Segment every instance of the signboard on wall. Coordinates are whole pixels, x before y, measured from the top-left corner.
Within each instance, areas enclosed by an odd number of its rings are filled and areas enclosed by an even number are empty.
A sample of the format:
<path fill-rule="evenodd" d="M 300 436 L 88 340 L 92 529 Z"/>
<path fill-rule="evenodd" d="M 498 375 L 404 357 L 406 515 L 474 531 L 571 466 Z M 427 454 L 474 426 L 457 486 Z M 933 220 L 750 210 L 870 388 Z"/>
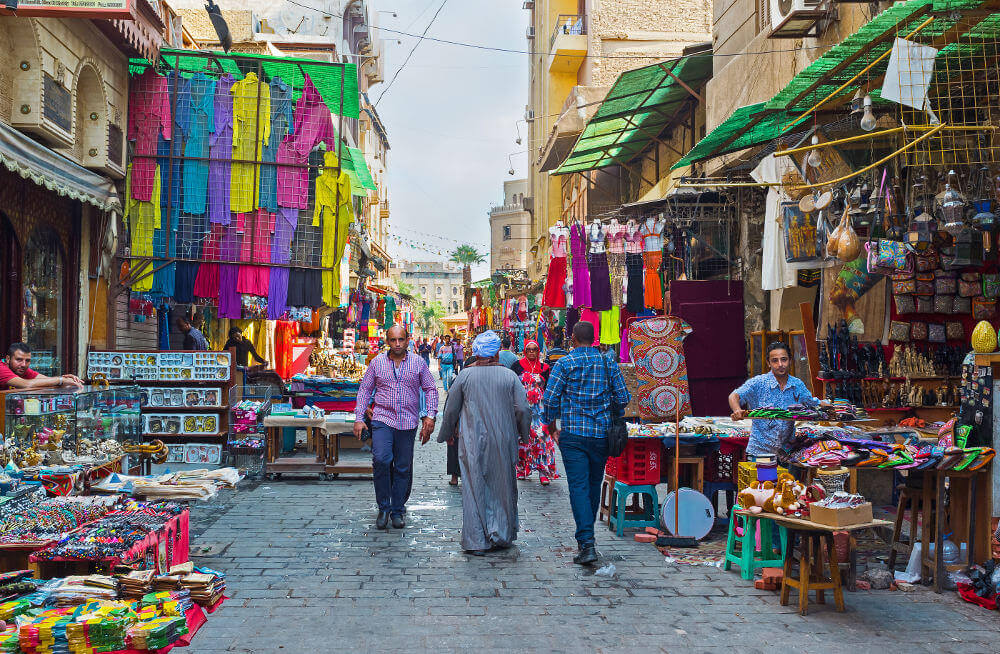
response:
<path fill-rule="evenodd" d="M 15 14 L 22 17 L 72 17 L 102 19 L 127 19 L 132 17 L 131 11 L 134 0 L 18 0 L 16 11 L 10 11 L 0 4 L 0 15 L 11 15 Z"/>

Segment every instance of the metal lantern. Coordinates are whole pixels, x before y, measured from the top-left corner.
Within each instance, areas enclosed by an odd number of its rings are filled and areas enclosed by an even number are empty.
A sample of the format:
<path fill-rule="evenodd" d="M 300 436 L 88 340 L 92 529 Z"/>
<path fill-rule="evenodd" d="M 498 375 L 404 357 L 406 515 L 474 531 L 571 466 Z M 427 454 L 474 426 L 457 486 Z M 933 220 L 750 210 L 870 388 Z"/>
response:
<path fill-rule="evenodd" d="M 991 200 L 987 199 L 982 199 L 974 202 L 973 206 L 976 213 L 972 220 L 977 230 L 982 233 L 983 249 L 987 252 L 991 250 L 991 236 L 996 227 L 996 216 L 991 210 Z"/>
<path fill-rule="evenodd" d="M 937 232 L 937 223 L 930 214 L 923 212 L 911 221 L 906 237 L 906 242 L 913 248 L 917 250 L 923 250 L 930 246 L 933 242 L 935 233 Z"/>

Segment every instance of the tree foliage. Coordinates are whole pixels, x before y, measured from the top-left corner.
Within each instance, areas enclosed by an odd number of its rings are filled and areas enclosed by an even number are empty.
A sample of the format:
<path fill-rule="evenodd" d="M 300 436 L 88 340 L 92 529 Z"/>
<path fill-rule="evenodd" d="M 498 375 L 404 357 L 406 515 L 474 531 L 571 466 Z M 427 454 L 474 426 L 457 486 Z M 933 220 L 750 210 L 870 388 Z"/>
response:
<path fill-rule="evenodd" d="M 449 253 L 449 261 L 468 267 L 474 264 L 483 263 L 486 259 L 486 255 L 480 252 L 472 245 L 464 244 L 457 247 Z"/>

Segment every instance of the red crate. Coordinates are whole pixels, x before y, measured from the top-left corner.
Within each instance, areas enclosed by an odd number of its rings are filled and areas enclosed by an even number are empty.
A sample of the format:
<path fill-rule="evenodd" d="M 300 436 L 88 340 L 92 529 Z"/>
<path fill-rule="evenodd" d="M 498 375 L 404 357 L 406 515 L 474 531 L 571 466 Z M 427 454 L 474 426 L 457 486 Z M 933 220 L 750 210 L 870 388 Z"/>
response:
<path fill-rule="evenodd" d="M 644 438 L 640 439 L 630 439 L 622 455 L 618 457 L 615 466 L 617 472 L 616 476 L 617 480 L 630 485 L 649 484 L 656 484 L 660 482 L 660 472 L 662 456 L 662 446 L 659 438 Z"/>
<path fill-rule="evenodd" d="M 616 477 L 617 473 L 619 457 L 608 457 L 605 468 L 605 474 Z"/>

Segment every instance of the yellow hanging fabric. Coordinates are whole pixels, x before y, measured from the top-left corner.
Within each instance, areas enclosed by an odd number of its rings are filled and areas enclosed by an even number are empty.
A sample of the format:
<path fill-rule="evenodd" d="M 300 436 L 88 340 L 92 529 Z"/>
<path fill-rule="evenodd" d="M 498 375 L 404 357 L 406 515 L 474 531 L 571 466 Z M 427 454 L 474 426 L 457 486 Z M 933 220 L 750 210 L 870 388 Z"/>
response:
<path fill-rule="evenodd" d="M 237 160 L 260 161 L 263 148 L 270 136 L 271 114 L 269 85 L 259 83 L 257 75 L 251 72 L 231 87 L 230 92 L 233 96 L 233 143 L 231 175 L 231 211 L 235 213 L 247 213 L 259 208 L 259 165 L 254 163 L 238 163 Z"/>
<path fill-rule="evenodd" d="M 340 273 L 338 265 L 344 252 L 348 237 L 348 226 L 355 219 L 351 201 L 351 179 L 344 170 L 337 175 L 338 160 L 335 152 L 329 151 L 324 154 L 324 172 L 316 178 L 313 226 L 322 225 L 323 239 L 321 257 L 321 266 L 333 270 L 322 270 L 322 297 L 325 304 L 330 307 L 340 306 Z M 339 198 L 339 207 L 334 207 Z"/>
<path fill-rule="evenodd" d="M 131 164 L 127 167 L 126 182 L 124 216 L 130 230 L 130 251 L 133 256 L 146 257 L 153 256 L 153 240 L 154 229 L 161 227 L 161 211 L 160 207 L 161 183 L 159 166 L 155 167 L 153 178 L 153 187 L 150 201 L 141 201 L 133 199 L 131 187 L 132 179 L 132 168 Z M 133 284 L 131 288 L 135 291 L 148 291 L 152 290 L 153 274 L 146 274 L 146 276 Z M 134 268 L 137 262 L 132 260 L 129 267 Z"/>

